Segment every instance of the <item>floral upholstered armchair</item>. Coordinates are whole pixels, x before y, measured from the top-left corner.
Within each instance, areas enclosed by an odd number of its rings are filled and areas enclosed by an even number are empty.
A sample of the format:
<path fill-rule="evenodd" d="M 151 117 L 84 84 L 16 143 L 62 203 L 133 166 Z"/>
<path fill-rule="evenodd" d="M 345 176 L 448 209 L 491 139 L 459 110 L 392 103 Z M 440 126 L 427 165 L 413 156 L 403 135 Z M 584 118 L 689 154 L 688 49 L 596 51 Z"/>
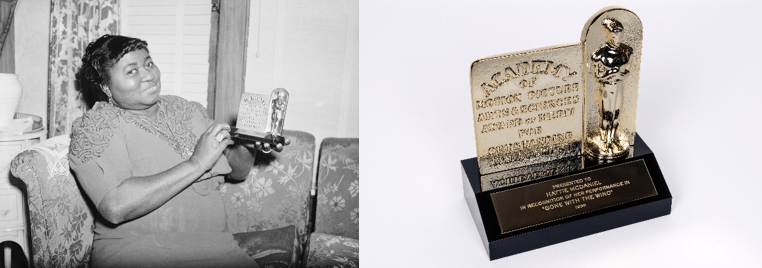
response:
<path fill-rule="evenodd" d="M 93 238 L 92 232 L 95 209 L 88 199 L 84 197 L 80 187 L 70 171 L 67 156 L 70 139 L 67 134 L 49 139 L 17 155 L 12 162 L 11 173 L 26 183 L 32 243 L 31 261 L 34 267 L 88 267 Z M 272 229 L 292 225 L 296 227 L 297 233 L 293 255 L 290 260 L 284 260 L 294 267 L 300 266 L 302 249 L 308 237 L 309 229 L 308 225 L 310 192 L 315 145 L 314 135 L 299 131 L 284 131 L 284 135 L 293 142 L 281 152 L 268 155 L 260 154 L 247 180 L 239 183 L 226 183 L 221 186 L 228 222 L 228 231 L 232 233 Z"/>
<path fill-rule="evenodd" d="M 88 267 L 93 235 L 92 229 L 93 225 L 95 208 L 84 196 L 70 170 L 67 156 L 70 140 L 70 136 L 64 135 L 49 139 L 17 155 L 11 163 L 11 171 L 13 175 L 21 179 L 26 184 L 31 238 L 31 252 L 30 263 L 37 267 Z"/>
<path fill-rule="evenodd" d="M 319 161 L 317 187 L 317 201 L 315 221 L 315 231 L 310 236 L 308 252 L 305 258 L 305 267 L 359 267 L 359 138 L 326 138 L 321 142 Z"/>
<path fill-rule="evenodd" d="M 284 147 L 283 152 L 268 154 L 258 154 L 254 167 L 245 181 L 237 183 L 224 183 L 220 189 L 223 195 L 227 218 L 229 232 L 233 233 L 266 230 L 284 227 L 291 225 L 296 226 L 297 238 L 291 264 L 298 265 L 309 235 L 310 197 L 310 189 L 312 181 L 314 163 L 315 139 L 313 135 L 305 132 L 284 130 L 283 135 L 291 140 L 291 144 Z"/>

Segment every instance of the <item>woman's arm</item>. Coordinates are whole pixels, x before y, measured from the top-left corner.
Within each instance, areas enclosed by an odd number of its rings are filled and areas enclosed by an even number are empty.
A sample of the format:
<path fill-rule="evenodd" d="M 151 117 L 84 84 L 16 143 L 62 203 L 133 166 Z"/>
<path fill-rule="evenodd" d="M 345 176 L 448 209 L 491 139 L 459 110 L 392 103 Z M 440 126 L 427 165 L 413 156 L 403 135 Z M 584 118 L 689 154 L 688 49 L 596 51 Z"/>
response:
<path fill-rule="evenodd" d="M 283 143 L 278 143 L 274 145 L 267 143 L 256 142 L 254 143 L 242 143 L 239 141 L 235 143 L 235 145 L 230 147 L 225 150 L 225 154 L 232 169 L 232 171 L 228 177 L 233 180 L 241 181 L 246 179 L 254 163 L 256 156 L 256 152 L 260 150 L 268 154 L 272 150 L 277 152 L 281 152 L 285 146 L 290 144 L 290 139 L 285 138 Z"/>
<path fill-rule="evenodd" d="M 228 178 L 233 179 L 231 180 L 241 181 L 246 179 L 253 165 L 255 158 L 256 151 L 247 147 L 243 145 L 239 142 L 236 142 L 233 146 L 229 147 L 225 150 L 225 154 L 227 158 L 229 164 L 232 169 L 232 172 L 228 174 Z"/>
<path fill-rule="evenodd" d="M 187 187 L 204 174 L 205 170 L 199 165 L 190 160 L 186 160 L 170 169 L 160 173 L 151 176 L 141 177 L 134 177 L 126 179 L 115 188 L 109 191 L 104 197 L 98 206 L 98 210 L 105 219 L 111 223 L 118 224 L 140 217 L 149 213 L 158 208 Z"/>
<path fill-rule="evenodd" d="M 105 219 L 111 223 L 118 224 L 143 216 L 160 207 L 195 181 L 212 167 L 227 146 L 233 143 L 229 138 L 229 126 L 222 124 L 213 124 L 201 136 L 195 148 L 193 155 L 187 160 L 167 170 L 151 176 L 127 178 L 105 195 L 98 205 L 98 210 Z M 225 136 L 220 142 L 215 139 L 218 134 Z"/>

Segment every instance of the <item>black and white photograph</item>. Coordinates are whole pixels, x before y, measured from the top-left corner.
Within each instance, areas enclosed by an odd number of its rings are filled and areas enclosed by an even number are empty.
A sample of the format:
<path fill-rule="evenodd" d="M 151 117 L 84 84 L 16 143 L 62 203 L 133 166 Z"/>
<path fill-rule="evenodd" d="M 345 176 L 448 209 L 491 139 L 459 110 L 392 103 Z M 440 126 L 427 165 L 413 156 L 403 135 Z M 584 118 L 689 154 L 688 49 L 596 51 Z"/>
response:
<path fill-rule="evenodd" d="M 358 1 L 94 0 L 0 0 L 2 39 L 0 87 L 0 145 L 3 174 L 0 184 L 0 227 L 3 267 L 359 267 L 359 5 Z M 259 103 L 241 102 L 243 96 L 264 96 Z M 260 121 L 261 129 L 249 129 L 252 118 Z M 256 140 L 241 134 L 259 130 Z"/>
<path fill-rule="evenodd" d="M 762 3 L 742 0 L 671 1 L 599 0 L 562 1 L 308 0 L 0 0 L 0 267 L 341 267 L 378 267 L 762 267 L 762 214 L 754 208 L 761 203 L 757 133 L 762 132 L 755 108 L 762 97 L 759 87 Z M 360 157 L 362 163 L 364 195 L 360 197 Z"/>

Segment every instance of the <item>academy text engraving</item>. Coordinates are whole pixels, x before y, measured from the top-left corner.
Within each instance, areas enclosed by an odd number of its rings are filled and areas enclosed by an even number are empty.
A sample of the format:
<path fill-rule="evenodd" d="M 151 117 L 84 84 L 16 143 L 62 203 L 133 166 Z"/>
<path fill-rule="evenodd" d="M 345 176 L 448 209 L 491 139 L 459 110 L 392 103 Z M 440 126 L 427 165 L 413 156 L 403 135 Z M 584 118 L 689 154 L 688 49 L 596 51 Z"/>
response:
<path fill-rule="evenodd" d="M 552 61 L 540 60 L 533 60 L 530 62 L 520 62 L 515 65 L 515 70 L 511 66 L 507 67 L 501 72 L 494 73 L 491 77 L 490 81 L 481 84 L 481 88 L 484 92 L 485 96 L 488 97 L 501 86 L 508 81 L 532 74 L 533 75 L 537 75 L 541 74 L 546 75 L 551 75 L 557 78 L 561 78 L 563 81 L 567 81 L 568 78 L 577 74 L 577 72 L 572 70 L 569 66 L 562 64 L 556 64 Z M 528 86 L 528 83 L 533 83 L 535 79 L 520 81 L 522 88 Z"/>

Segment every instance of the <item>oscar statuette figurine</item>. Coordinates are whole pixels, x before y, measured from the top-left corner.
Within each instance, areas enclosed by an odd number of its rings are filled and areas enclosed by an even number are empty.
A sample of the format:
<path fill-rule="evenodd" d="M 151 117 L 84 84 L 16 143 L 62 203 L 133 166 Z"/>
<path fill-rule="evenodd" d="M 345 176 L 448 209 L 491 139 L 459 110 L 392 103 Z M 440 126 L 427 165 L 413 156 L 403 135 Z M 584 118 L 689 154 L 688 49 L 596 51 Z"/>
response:
<path fill-rule="evenodd" d="M 622 23 L 613 18 L 606 18 L 601 23 L 607 42 L 591 55 L 592 69 L 597 84 L 599 88 L 598 92 L 594 97 L 596 102 L 600 103 L 599 135 L 589 137 L 587 154 L 603 159 L 612 159 L 621 157 L 627 154 L 630 144 L 626 135 L 620 135 L 617 131 L 619 124 L 619 117 L 623 107 L 623 100 L 626 93 L 623 81 L 629 77 L 629 60 L 633 52 L 633 48 L 622 42 L 624 28 Z"/>

